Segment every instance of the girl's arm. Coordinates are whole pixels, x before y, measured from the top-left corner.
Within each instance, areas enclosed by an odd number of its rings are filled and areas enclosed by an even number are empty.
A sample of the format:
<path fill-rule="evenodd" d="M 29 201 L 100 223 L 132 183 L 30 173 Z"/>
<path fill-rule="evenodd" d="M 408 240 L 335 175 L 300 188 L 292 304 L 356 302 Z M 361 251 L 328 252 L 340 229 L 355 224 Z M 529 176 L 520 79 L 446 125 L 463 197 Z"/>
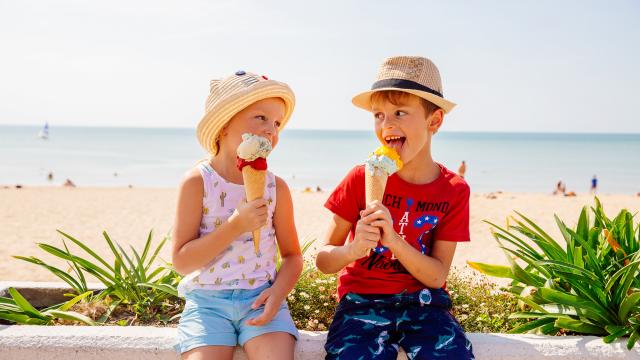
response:
<path fill-rule="evenodd" d="M 253 308 L 258 308 L 260 305 L 265 304 L 265 308 L 263 313 L 257 317 L 247 321 L 248 324 L 255 326 L 260 326 L 268 323 L 278 311 L 280 306 L 295 285 L 301 273 L 303 266 L 303 260 L 294 221 L 293 205 L 290 191 L 285 181 L 276 176 L 276 206 L 273 217 L 273 225 L 275 229 L 276 238 L 281 258 L 281 265 L 274 282 L 272 286 L 261 293 L 253 304 Z"/>
<path fill-rule="evenodd" d="M 263 198 L 238 206 L 238 212 L 214 231 L 199 238 L 199 229 L 202 218 L 202 201 L 204 193 L 204 186 L 202 177 L 197 169 L 193 169 L 187 175 L 180 186 L 174 227 L 172 233 L 173 245 L 172 258 L 173 266 L 178 273 L 185 275 L 204 266 L 221 253 L 240 235 L 262 225 L 266 217 L 266 202 Z"/>
<path fill-rule="evenodd" d="M 329 226 L 326 237 L 325 244 L 318 253 L 316 259 L 316 265 L 319 270 L 326 274 L 335 273 L 339 271 L 349 264 L 367 255 L 370 249 L 375 248 L 380 238 L 380 233 L 379 229 L 367 223 L 362 219 L 357 222 L 354 240 L 344 245 L 352 226 L 351 223 L 339 216 L 334 214 L 333 218 Z"/>
<path fill-rule="evenodd" d="M 452 241 L 439 240 L 434 242 L 434 246 L 430 256 L 424 255 L 408 243 L 394 230 L 393 225 L 392 218 L 387 208 L 380 201 L 374 201 L 362 213 L 364 220 L 381 229 L 382 233 L 381 243 L 389 249 L 405 268 L 408 272 L 426 286 L 432 288 L 441 288 L 444 284 L 448 275 L 455 251 L 457 243 Z"/>
<path fill-rule="evenodd" d="M 273 286 L 275 293 L 284 299 L 295 285 L 301 273 L 303 266 L 303 261 L 294 219 L 293 203 L 290 191 L 285 181 L 276 176 L 276 196 L 277 200 L 273 218 L 273 223 L 275 230 L 276 238 L 281 258 L 281 265 Z"/>

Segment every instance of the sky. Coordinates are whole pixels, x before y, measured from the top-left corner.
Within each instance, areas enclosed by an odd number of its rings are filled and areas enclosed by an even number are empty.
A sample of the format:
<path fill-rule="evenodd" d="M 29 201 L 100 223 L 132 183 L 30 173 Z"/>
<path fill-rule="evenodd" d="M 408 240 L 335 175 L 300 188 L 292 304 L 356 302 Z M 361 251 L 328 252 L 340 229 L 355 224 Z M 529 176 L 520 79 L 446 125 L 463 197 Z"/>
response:
<path fill-rule="evenodd" d="M 434 60 L 442 75 L 445 97 L 459 105 L 445 118 L 444 131 L 640 133 L 637 95 L 640 88 L 640 2 L 636 1 L 369 1 L 328 0 L 324 1 L 249 1 L 245 0 L 187 1 L 70 1 L 0 1 L 0 124 L 80 126 L 195 127 L 203 114 L 210 79 L 227 76 L 242 68 L 290 84 L 298 101 L 289 128 L 370 130 L 374 122 L 369 114 L 350 105 L 352 96 L 372 86 L 379 64 L 390 55 L 420 55 Z"/>

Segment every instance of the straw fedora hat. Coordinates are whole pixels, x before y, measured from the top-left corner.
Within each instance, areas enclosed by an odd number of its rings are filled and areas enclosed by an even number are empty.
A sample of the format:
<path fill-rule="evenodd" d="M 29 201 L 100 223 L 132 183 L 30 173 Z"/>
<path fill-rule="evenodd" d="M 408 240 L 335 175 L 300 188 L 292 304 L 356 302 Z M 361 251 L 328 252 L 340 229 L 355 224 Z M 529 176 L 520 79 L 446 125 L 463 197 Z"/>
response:
<path fill-rule="evenodd" d="M 282 129 L 288 121 L 295 106 L 295 97 L 288 85 L 256 74 L 240 70 L 233 75 L 223 79 L 210 81 L 210 92 L 205 105 L 205 114 L 198 124 L 196 131 L 198 140 L 204 149 L 213 154 L 217 154 L 219 136 L 220 132 L 233 116 L 253 103 L 268 98 L 281 98 L 285 104 L 285 113 L 281 123 Z"/>
<path fill-rule="evenodd" d="M 371 112 L 371 95 L 376 92 L 390 90 L 406 92 L 422 98 L 442 108 L 445 113 L 451 111 L 456 104 L 445 99 L 443 95 L 441 78 L 438 69 L 432 61 L 424 57 L 402 56 L 394 56 L 386 59 L 380 67 L 376 80 L 370 90 L 357 94 L 352 100 L 352 104 Z"/>

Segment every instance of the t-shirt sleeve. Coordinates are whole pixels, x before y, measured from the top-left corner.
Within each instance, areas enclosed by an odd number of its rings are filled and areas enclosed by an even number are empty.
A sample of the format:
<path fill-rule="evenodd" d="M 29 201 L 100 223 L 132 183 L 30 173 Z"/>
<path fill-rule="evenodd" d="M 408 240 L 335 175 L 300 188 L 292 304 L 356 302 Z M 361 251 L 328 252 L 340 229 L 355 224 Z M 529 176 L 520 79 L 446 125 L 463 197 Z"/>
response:
<path fill-rule="evenodd" d="M 470 241 L 469 220 L 469 207 L 470 189 L 465 183 L 462 188 L 451 204 L 450 210 L 446 213 L 438 227 L 436 229 L 434 239 L 436 240 L 461 242 Z"/>
<path fill-rule="evenodd" d="M 364 209 L 364 171 L 362 166 L 357 166 L 352 169 L 334 190 L 325 203 L 325 207 L 342 218 L 352 223 L 356 223 L 359 218 L 359 214 L 360 210 Z"/>

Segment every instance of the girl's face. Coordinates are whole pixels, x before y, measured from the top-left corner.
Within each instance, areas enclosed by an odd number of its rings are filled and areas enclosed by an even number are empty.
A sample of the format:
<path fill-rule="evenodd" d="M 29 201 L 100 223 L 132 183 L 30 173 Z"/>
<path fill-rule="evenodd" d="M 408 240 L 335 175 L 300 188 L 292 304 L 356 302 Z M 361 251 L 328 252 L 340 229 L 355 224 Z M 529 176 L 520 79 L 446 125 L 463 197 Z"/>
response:
<path fill-rule="evenodd" d="M 286 110 L 284 101 L 279 98 L 268 98 L 255 102 L 236 114 L 222 131 L 220 139 L 220 147 L 234 154 L 237 148 L 242 141 L 242 134 L 249 133 L 267 138 L 271 142 L 273 149 L 276 146 L 281 123 L 285 115 Z"/>
<path fill-rule="evenodd" d="M 431 135 L 437 131 L 441 123 L 441 119 L 438 119 L 438 109 L 427 117 L 420 99 L 416 96 L 409 96 L 396 105 L 388 101 L 383 101 L 373 105 L 372 111 L 375 119 L 375 131 L 380 143 L 396 150 L 405 164 L 410 162 L 419 155 L 421 158 L 429 152 Z"/>

